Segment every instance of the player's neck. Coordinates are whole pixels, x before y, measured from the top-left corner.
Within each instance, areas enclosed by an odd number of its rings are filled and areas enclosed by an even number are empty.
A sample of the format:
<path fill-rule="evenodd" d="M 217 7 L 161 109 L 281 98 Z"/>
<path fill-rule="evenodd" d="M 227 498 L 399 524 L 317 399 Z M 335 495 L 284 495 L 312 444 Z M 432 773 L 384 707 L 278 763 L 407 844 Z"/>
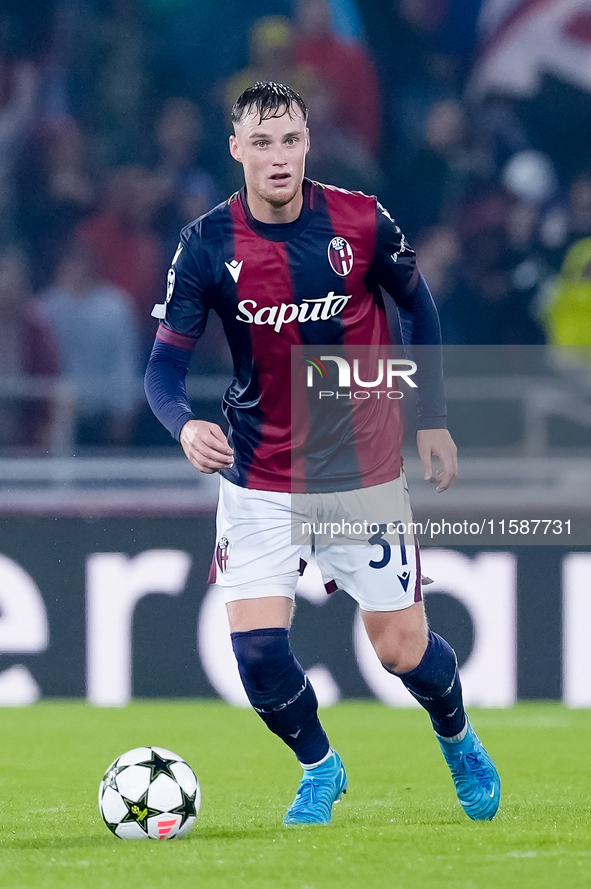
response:
<path fill-rule="evenodd" d="M 254 190 L 249 191 L 247 187 L 246 192 L 246 198 L 249 210 L 255 220 L 268 224 L 282 224 L 293 222 L 299 218 L 303 207 L 303 190 L 301 187 L 292 200 L 287 204 L 280 206 L 274 206 L 254 192 Z"/>

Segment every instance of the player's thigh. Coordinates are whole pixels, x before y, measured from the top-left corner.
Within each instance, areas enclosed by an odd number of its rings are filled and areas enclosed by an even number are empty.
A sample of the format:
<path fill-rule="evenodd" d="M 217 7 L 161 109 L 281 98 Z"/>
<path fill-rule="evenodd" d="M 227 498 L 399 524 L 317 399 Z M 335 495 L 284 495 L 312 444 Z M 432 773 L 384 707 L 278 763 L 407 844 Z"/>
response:
<path fill-rule="evenodd" d="M 231 632 L 246 632 L 266 628 L 288 628 L 292 622 L 294 610 L 294 603 L 292 599 L 284 596 L 269 596 L 257 598 L 232 600 L 226 603 L 227 610 Z"/>
<path fill-rule="evenodd" d="M 300 572 L 300 561 L 304 548 L 291 543 L 291 514 L 289 494 L 253 490 L 239 487 L 221 478 L 217 517 L 217 539 L 209 580 L 223 589 L 226 603 L 244 600 L 272 599 L 287 599 L 292 603 L 295 597 L 295 588 Z M 258 605 L 246 606 L 241 610 L 256 613 Z M 283 613 L 281 609 L 267 606 L 269 613 Z M 288 609 L 289 603 L 282 603 L 283 611 Z"/>

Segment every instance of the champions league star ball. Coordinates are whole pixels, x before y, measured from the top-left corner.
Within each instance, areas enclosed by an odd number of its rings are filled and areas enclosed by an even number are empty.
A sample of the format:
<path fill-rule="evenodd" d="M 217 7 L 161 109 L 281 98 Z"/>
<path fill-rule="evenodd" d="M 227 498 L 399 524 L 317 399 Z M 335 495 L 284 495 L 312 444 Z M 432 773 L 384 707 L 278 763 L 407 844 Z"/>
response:
<path fill-rule="evenodd" d="M 170 839 L 184 836 L 192 828 L 200 808 L 201 798 L 199 783 L 191 767 L 178 755 L 162 747 L 139 747 L 121 755 L 109 767 L 99 787 L 99 809 L 108 828 L 118 837 L 124 839 Z"/>

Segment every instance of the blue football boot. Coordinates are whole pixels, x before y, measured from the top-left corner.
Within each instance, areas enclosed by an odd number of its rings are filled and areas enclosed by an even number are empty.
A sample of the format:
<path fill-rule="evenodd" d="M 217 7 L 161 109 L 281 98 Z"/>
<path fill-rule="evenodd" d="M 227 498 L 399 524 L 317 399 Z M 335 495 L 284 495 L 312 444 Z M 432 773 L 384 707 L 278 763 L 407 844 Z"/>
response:
<path fill-rule="evenodd" d="M 330 824 L 333 804 L 339 801 L 347 789 L 347 776 L 341 760 L 337 752 L 332 751 L 332 755 L 320 765 L 312 769 L 305 770 L 294 801 L 287 813 L 283 823 L 287 825 L 316 824 Z"/>
<path fill-rule="evenodd" d="M 450 769 L 459 801 L 467 815 L 474 820 L 491 820 L 496 814 L 500 800 L 500 778 L 493 762 L 477 736 L 468 719 L 466 736 L 459 742 L 450 742 L 437 734 L 437 737 L 445 759 Z"/>

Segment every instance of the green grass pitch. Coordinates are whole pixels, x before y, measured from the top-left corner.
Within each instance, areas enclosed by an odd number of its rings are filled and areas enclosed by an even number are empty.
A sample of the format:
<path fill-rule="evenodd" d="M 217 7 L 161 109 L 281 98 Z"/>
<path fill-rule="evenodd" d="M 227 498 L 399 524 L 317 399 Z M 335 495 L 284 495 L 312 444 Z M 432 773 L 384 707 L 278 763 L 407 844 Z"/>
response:
<path fill-rule="evenodd" d="M 33 707 L 0 712 L 0 886 L 4 889 L 128 889 L 202 889 L 433 889 L 570 889 L 591 887 L 591 711 L 570 711 L 557 704 L 522 704 L 505 711 L 472 710 L 472 722 L 499 766 L 504 788 L 501 809 L 493 823 L 471 823 L 457 804 L 450 777 L 423 711 L 392 710 L 375 702 L 345 702 L 322 712 L 323 721 L 348 770 L 349 790 L 328 827 L 285 828 L 280 824 L 300 779 L 300 770 L 291 753 L 263 727 L 254 713 L 232 708 L 220 702 L 146 702 L 118 710 L 99 710 L 80 702 L 43 702 Z M 166 746 L 188 759 L 201 781 L 203 801 L 199 820 L 187 838 L 176 841 L 123 842 L 110 834 L 97 811 L 97 789 L 104 770 L 118 754 L 142 744 Z"/>

